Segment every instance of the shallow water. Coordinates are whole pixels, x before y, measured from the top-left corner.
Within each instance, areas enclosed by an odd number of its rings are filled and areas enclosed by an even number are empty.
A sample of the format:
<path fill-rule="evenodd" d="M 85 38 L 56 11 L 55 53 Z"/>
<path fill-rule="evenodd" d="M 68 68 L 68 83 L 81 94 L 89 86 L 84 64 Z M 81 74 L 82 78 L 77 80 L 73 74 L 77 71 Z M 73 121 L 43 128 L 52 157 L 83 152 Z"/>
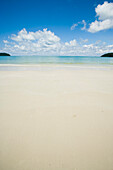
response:
<path fill-rule="evenodd" d="M 105 58 L 97 56 L 0 56 L 0 64 L 88 64 L 101 65 L 105 64 L 109 65 L 113 65 L 113 58 Z"/>

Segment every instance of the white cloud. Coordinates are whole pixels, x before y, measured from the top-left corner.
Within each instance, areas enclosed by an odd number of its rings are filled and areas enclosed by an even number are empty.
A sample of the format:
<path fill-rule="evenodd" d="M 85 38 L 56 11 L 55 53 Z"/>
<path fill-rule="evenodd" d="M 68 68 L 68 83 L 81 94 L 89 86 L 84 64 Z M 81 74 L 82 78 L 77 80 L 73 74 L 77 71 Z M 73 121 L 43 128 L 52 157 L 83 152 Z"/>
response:
<path fill-rule="evenodd" d="M 56 55 L 92 55 L 92 56 L 96 55 L 100 55 L 106 52 L 112 52 L 113 50 L 113 44 L 107 45 L 106 43 L 102 42 L 99 40 L 92 44 L 88 43 L 88 39 L 80 39 L 80 42 L 77 42 L 76 38 L 68 42 L 61 42 L 60 38 L 52 32 L 49 30 L 45 29 L 36 31 L 37 32 L 27 32 L 26 29 L 22 29 L 17 35 L 12 34 L 8 41 L 6 40 L 2 41 L 4 42 L 4 48 L 1 49 L 1 51 L 5 51 L 8 52 L 13 55 Z"/>
<path fill-rule="evenodd" d="M 99 31 L 108 29 L 113 28 L 113 20 L 107 19 L 103 21 L 99 21 L 95 20 L 97 21 L 91 23 L 90 26 L 90 28 L 88 30 L 89 32 L 94 33 Z"/>
<path fill-rule="evenodd" d="M 82 46 L 89 49 L 90 48 L 94 48 L 94 44 L 90 44 L 88 45 L 84 45 Z"/>
<path fill-rule="evenodd" d="M 73 47 L 77 45 L 77 41 L 74 39 L 75 40 L 71 40 L 68 44 L 68 42 L 65 43 L 65 46 L 73 46 Z"/>
<path fill-rule="evenodd" d="M 105 0 L 104 4 L 100 5 L 100 3 L 95 9 L 96 15 L 98 18 L 98 20 L 96 20 L 90 24 L 90 26 L 88 30 L 89 32 L 93 33 L 103 30 L 109 29 L 113 29 L 113 3 L 109 3 L 106 1 Z"/>
<path fill-rule="evenodd" d="M 110 48 L 113 48 L 113 45 L 109 45 L 106 47 Z"/>
<path fill-rule="evenodd" d="M 77 27 L 78 25 L 82 25 L 84 26 L 80 29 L 82 30 L 86 30 L 86 24 L 85 20 L 81 20 L 83 21 L 76 23 L 71 26 L 71 30 L 74 30 L 76 26 Z"/>
<path fill-rule="evenodd" d="M 78 27 L 78 24 L 74 24 L 71 26 L 71 30 L 74 30 L 77 25 Z"/>
<path fill-rule="evenodd" d="M 7 40 L 3 40 L 3 41 L 6 45 L 8 42 Z"/>
<path fill-rule="evenodd" d="M 88 39 L 82 39 L 81 37 L 80 42 L 81 43 L 87 43 L 88 41 Z"/>
<path fill-rule="evenodd" d="M 85 20 L 82 20 L 82 24 L 85 25 L 80 29 L 82 30 L 86 30 L 86 24 Z"/>
<path fill-rule="evenodd" d="M 27 32 L 25 28 L 23 29 L 19 32 L 17 36 L 13 34 L 11 37 L 12 40 L 17 41 L 21 41 L 19 42 L 26 40 L 24 41 L 29 40 L 30 41 L 34 40 L 45 41 L 46 43 L 46 41 L 50 43 L 50 44 L 56 42 L 60 41 L 60 38 L 55 35 L 53 34 L 55 33 L 51 33 L 53 32 L 46 30 L 48 29 L 43 29 L 43 31 L 39 31 L 41 30 L 34 32 Z"/>
<path fill-rule="evenodd" d="M 101 5 L 99 4 L 95 10 L 97 14 L 98 17 L 99 15 L 99 20 L 105 20 L 109 18 L 109 19 L 113 19 L 113 3 L 108 3 L 106 0 L 103 5 Z"/>
<path fill-rule="evenodd" d="M 44 55 L 45 53 L 45 52 L 49 54 L 49 52 L 54 53 L 54 51 L 56 51 L 60 49 L 60 38 L 57 36 L 52 32 L 46 29 L 43 29 L 43 31 L 39 30 L 35 32 L 27 32 L 25 28 L 20 31 L 19 31 L 17 35 L 13 34 L 9 37 L 11 41 L 10 42 L 10 48 L 17 53 L 22 53 L 34 54 L 34 55 L 38 53 Z M 4 41 L 6 41 L 5 39 Z M 7 45 L 6 47 L 8 47 Z"/>

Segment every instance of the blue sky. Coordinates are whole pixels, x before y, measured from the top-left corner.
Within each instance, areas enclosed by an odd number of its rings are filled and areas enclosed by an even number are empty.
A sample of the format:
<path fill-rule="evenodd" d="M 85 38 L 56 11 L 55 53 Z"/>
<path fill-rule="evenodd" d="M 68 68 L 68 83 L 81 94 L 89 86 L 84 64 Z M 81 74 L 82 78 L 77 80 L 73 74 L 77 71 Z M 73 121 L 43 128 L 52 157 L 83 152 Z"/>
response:
<path fill-rule="evenodd" d="M 39 51 L 44 51 L 44 54 L 50 55 L 77 55 L 76 53 L 80 50 L 84 52 L 78 55 L 85 55 L 89 54 L 98 55 L 105 52 L 113 51 L 112 44 L 113 46 L 113 1 L 93 0 L 9 0 L 1 1 L 0 8 L 0 14 L 1 18 L 0 27 L 0 51 L 4 51 L 9 52 L 13 55 L 21 54 L 21 55 L 29 53 L 29 50 L 32 51 L 31 54 L 37 54 L 44 55 Z M 28 39 L 31 35 L 29 32 L 36 33 L 32 34 L 35 38 Z M 18 39 L 19 36 L 23 36 L 23 34 L 28 34 L 24 38 Z M 41 30 L 42 32 L 39 37 L 37 35 Z M 48 29 L 46 31 L 42 30 L 46 28 Z M 98 51 L 96 49 L 98 43 Z M 31 48 L 33 44 L 33 52 Z M 13 35 L 13 34 L 15 34 L 16 40 Z M 23 33 L 20 31 L 24 29 Z M 103 51 L 101 50 L 103 45 Z M 65 54 L 65 49 L 67 50 Z M 57 38 L 53 37 L 56 36 Z"/>

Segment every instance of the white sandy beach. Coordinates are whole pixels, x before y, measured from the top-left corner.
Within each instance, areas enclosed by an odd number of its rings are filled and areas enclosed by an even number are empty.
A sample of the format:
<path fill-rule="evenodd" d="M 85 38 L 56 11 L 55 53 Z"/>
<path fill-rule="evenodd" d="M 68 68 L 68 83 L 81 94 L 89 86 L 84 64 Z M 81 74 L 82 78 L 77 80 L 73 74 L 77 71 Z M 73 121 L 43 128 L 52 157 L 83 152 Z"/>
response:
<path fill-rule="evenodd" d="M 53 70 L 21 71 L 0 71 L 0 170 L 113 170 L 113 69 L 74 69 L 64 69 L 60 70 Z"/>

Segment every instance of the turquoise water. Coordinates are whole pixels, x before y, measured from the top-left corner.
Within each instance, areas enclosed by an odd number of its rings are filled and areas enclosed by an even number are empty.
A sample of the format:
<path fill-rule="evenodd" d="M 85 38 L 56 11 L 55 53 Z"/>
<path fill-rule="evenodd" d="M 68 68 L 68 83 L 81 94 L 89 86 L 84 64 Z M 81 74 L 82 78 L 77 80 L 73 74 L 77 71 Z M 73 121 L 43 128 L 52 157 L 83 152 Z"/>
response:
<path fill-rule="evenodd" d="M 27 64 L 25 65 L 34 64 L 81 64 L 98 65 L 113 65 L 113 58 L 106 58 L 95 56 L 0 56 L 0 64 Z"/>

